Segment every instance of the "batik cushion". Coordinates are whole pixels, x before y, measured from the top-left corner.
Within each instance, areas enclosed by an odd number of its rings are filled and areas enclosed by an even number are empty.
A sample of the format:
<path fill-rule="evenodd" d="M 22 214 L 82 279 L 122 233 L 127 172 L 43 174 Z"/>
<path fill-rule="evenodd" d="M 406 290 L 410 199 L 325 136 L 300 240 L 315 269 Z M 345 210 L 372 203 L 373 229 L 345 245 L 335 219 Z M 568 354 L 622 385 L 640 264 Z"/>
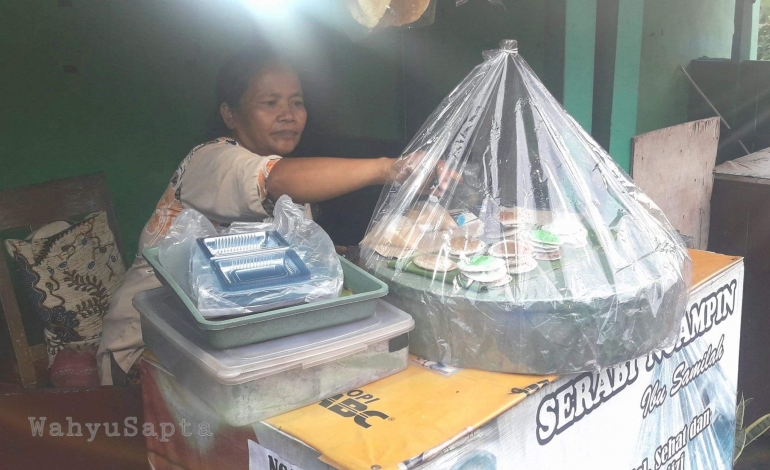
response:
<path fill-rule="evenodd" d="M 60 232 L 40 238 L 32 235 L 28 240 L 6 240 L 6 247 L 16 266 L 22 286 L 23 293 L 32 308 L 45 324 L 44 332 L 50 365 L 58 351 L 64 347 L 85 348 L 99 344 L 102 327 L 102 319 L 108 310 L 111 295 L 117 290 L 125 273 L 125 268 L 105 213 L 99 212 L 69 226 Z M 50 232 L 50 225 L 36 232 Z"/>

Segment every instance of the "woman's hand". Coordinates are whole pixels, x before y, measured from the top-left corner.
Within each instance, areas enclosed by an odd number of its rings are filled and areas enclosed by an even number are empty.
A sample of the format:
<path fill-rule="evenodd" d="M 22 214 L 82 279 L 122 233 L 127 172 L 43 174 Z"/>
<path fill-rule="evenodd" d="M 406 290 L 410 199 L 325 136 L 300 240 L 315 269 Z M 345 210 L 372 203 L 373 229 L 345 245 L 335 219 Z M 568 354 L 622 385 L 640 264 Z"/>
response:
<path fill-rule="evenodd" d="M 393 183 L 402 184 L 419 168 L 426 156 L 426 152 L 422 151 L 417 151 L 407 156 L 390 162 L 385 179 L 386 183 Z M 423 194 L 435 191 L 437 196 L 442 196 L 449 188 L 450 184 L 454 181 L 462 181 L 460 174 L 448 166 L 445 161 L 439 160 L 436 165 L 436 168 L 432 176 L 421 190 Z"/>
<path fill-rule="evenodd" d="M 295 203 L 304 204 L 328 200 L 368 186 L 392 183 L 403 183 L 419 168 L 426 156 L 425 152 L 420 151 L 400 159 L 383 158 L 357 159 L 321 157 L 311 158 L 294 157 L 282 159 L 276 163 L 270 172 L 265 183 L 268 194 L 274 201 L 284 194 L 290 196 Z M 453 181 L 461 181 L 460 175 L 440 160 L 436 165 L 436 169 L 426 183 L 423 192 L 442 196 Z"/>

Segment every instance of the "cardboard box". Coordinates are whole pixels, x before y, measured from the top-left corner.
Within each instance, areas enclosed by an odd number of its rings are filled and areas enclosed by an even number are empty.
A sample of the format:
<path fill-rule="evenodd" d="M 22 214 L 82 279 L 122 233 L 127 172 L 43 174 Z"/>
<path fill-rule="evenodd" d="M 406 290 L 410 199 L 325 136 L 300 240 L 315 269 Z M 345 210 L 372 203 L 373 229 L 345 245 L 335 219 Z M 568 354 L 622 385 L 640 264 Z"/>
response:
<path fill-rule="evenodd" d="M 695 269 L 694 283 L 677 347 L 601 371 L 561 377 L 522 376 L 469 370 L 454 370 L 413 360 L 405 372 L 240 430 L 228 458 L 239 452 L 238 463 L 206 462 L 219 468 L 246 468 L 262 470 L 304 470 L 351 469 L 360 470 L 413 469 L 485 470 L 531 468 L 540 469 L 727 470 L 732 468 L 743 274 L 742 260 L 703 252 L 692 252 Z M 200 415 L 205 404 L 197 403 L 157 366 L 145 367 L 155 383 L 160 379 L 165 390 L 163 401 L 175 416 Z M 169 449 L 148 443 L 149 449 L 159 457 Z M 187 441 L 182 444 L 193 446 L 197 456 L 204 441 Z M 218 428 L 213 435 L 236 435 L 232 429 Z"/>

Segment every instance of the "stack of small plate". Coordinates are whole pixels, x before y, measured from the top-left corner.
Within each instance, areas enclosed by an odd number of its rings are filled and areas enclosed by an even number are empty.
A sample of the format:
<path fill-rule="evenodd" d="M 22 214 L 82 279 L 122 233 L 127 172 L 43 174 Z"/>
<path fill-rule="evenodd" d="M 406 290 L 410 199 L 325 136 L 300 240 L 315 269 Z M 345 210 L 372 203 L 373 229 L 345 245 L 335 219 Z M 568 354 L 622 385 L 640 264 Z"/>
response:
<path fill-rule="evenodd" d="M 533 247 L 523 241 L 513 240 L 500 242 L 490 247 L 489 254 L 495 257 L 504 259 L 506 261 L 508 274 L 517 275 L 528 273 L 537 267 L 537 263 L 533 255 Z"/>
<path fill-rule="evenodd" d="M 415 257 L 413 261 L 416 266 L 429 272 L 440 273 L 451 271 L 457 268 L 457 264 L 446 256 L 425 254 Z"/>
<path fill-rule="evenodd" d="M 420 252 L 416 252 L 412 249 L 404 248 L 386 244 L 382 243 L 374 247 L 374 251 L 381 256 L 391 259 L 403 259 L 407 258 L 416 254 L 419 256 Z"/>
<path fill-rule="evenodd" d="M 478 282 L 488 287 L 499 287 L 504 286 L 511 282 L 512 278 L 508 273 L 507 264 L 504 259 L 482 255 L 460 260 L 457 265 L 465 278 L 471 281 Z"/>
<path fill-rule="evenodd" d="M 533 230 L 529 235 L 529 239 L 533 249 L 532 255 L 536 260 L 551 261 L 555 261 L 561 259 L 562 255 L 560 249 L 562 242 L 561 238 L 557 235 L 549 231 L 540 229 L 542 230 Z"/>
<path fill-rule="evenodd" d="M 502 234 L 503 238 L 510 238 L 528 228 L 532 225 L 532 217 L 529 211 L 519 208 L 503 209 L 498 215 L 498 219 L 502 227 Z"/>
<path fill-rule="evenodd" d="M 472 238 L 462 237 L 454 237 L 447 242 L 447 247 L 450 257 L 456 260 L 462 259 L 483 254 L 485 253 L 487 246 L 484 242 Z"/>
<path fill-rule="evenodd" d="M 577 217 L 573 216 L 566 216 L 562 215 L 554 219 L 551 223 L 544 227 L 544 229 L 558 236 L 564 244 L 574 248 L 581 248 L 587 245 L 588 241 L 588 232 Z"/>

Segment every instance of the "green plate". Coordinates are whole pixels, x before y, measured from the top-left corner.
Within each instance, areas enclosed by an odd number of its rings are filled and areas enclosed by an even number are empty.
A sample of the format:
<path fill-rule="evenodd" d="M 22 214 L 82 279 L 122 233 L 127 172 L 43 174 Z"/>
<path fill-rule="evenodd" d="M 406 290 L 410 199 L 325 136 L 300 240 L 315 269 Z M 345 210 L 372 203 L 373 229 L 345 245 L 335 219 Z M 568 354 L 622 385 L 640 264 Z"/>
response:
<path fill-rule="evenodd" d="M 543 244 L 554 245 L 561 245 L 561 240 L 559 236 L 551 232 L 544 230 L 532 230 L 531 235 L 533 240 Z"/>
<path fill-rule="evenodd" d="M 346 323 L 368 317 L 374 313 L 378 299 L 388 294 L 388 285 L 366 272 L 343 257 L 339 257 L 344 276 L 343 289 L 349 289 L 353 294 L 339 297 L 270 311 L 223 319 L 211 320 L 204 318 L 193 301 L 186 294 L 159 262 L 158 248 L 148 248 L 141 253 L 154 270 L 161 283 L 171 289 L 179 300 L 185 306 L 183 319 L 196 327 L 207 342 L 216 348 L 225 349 L 269 340 Z"/>

